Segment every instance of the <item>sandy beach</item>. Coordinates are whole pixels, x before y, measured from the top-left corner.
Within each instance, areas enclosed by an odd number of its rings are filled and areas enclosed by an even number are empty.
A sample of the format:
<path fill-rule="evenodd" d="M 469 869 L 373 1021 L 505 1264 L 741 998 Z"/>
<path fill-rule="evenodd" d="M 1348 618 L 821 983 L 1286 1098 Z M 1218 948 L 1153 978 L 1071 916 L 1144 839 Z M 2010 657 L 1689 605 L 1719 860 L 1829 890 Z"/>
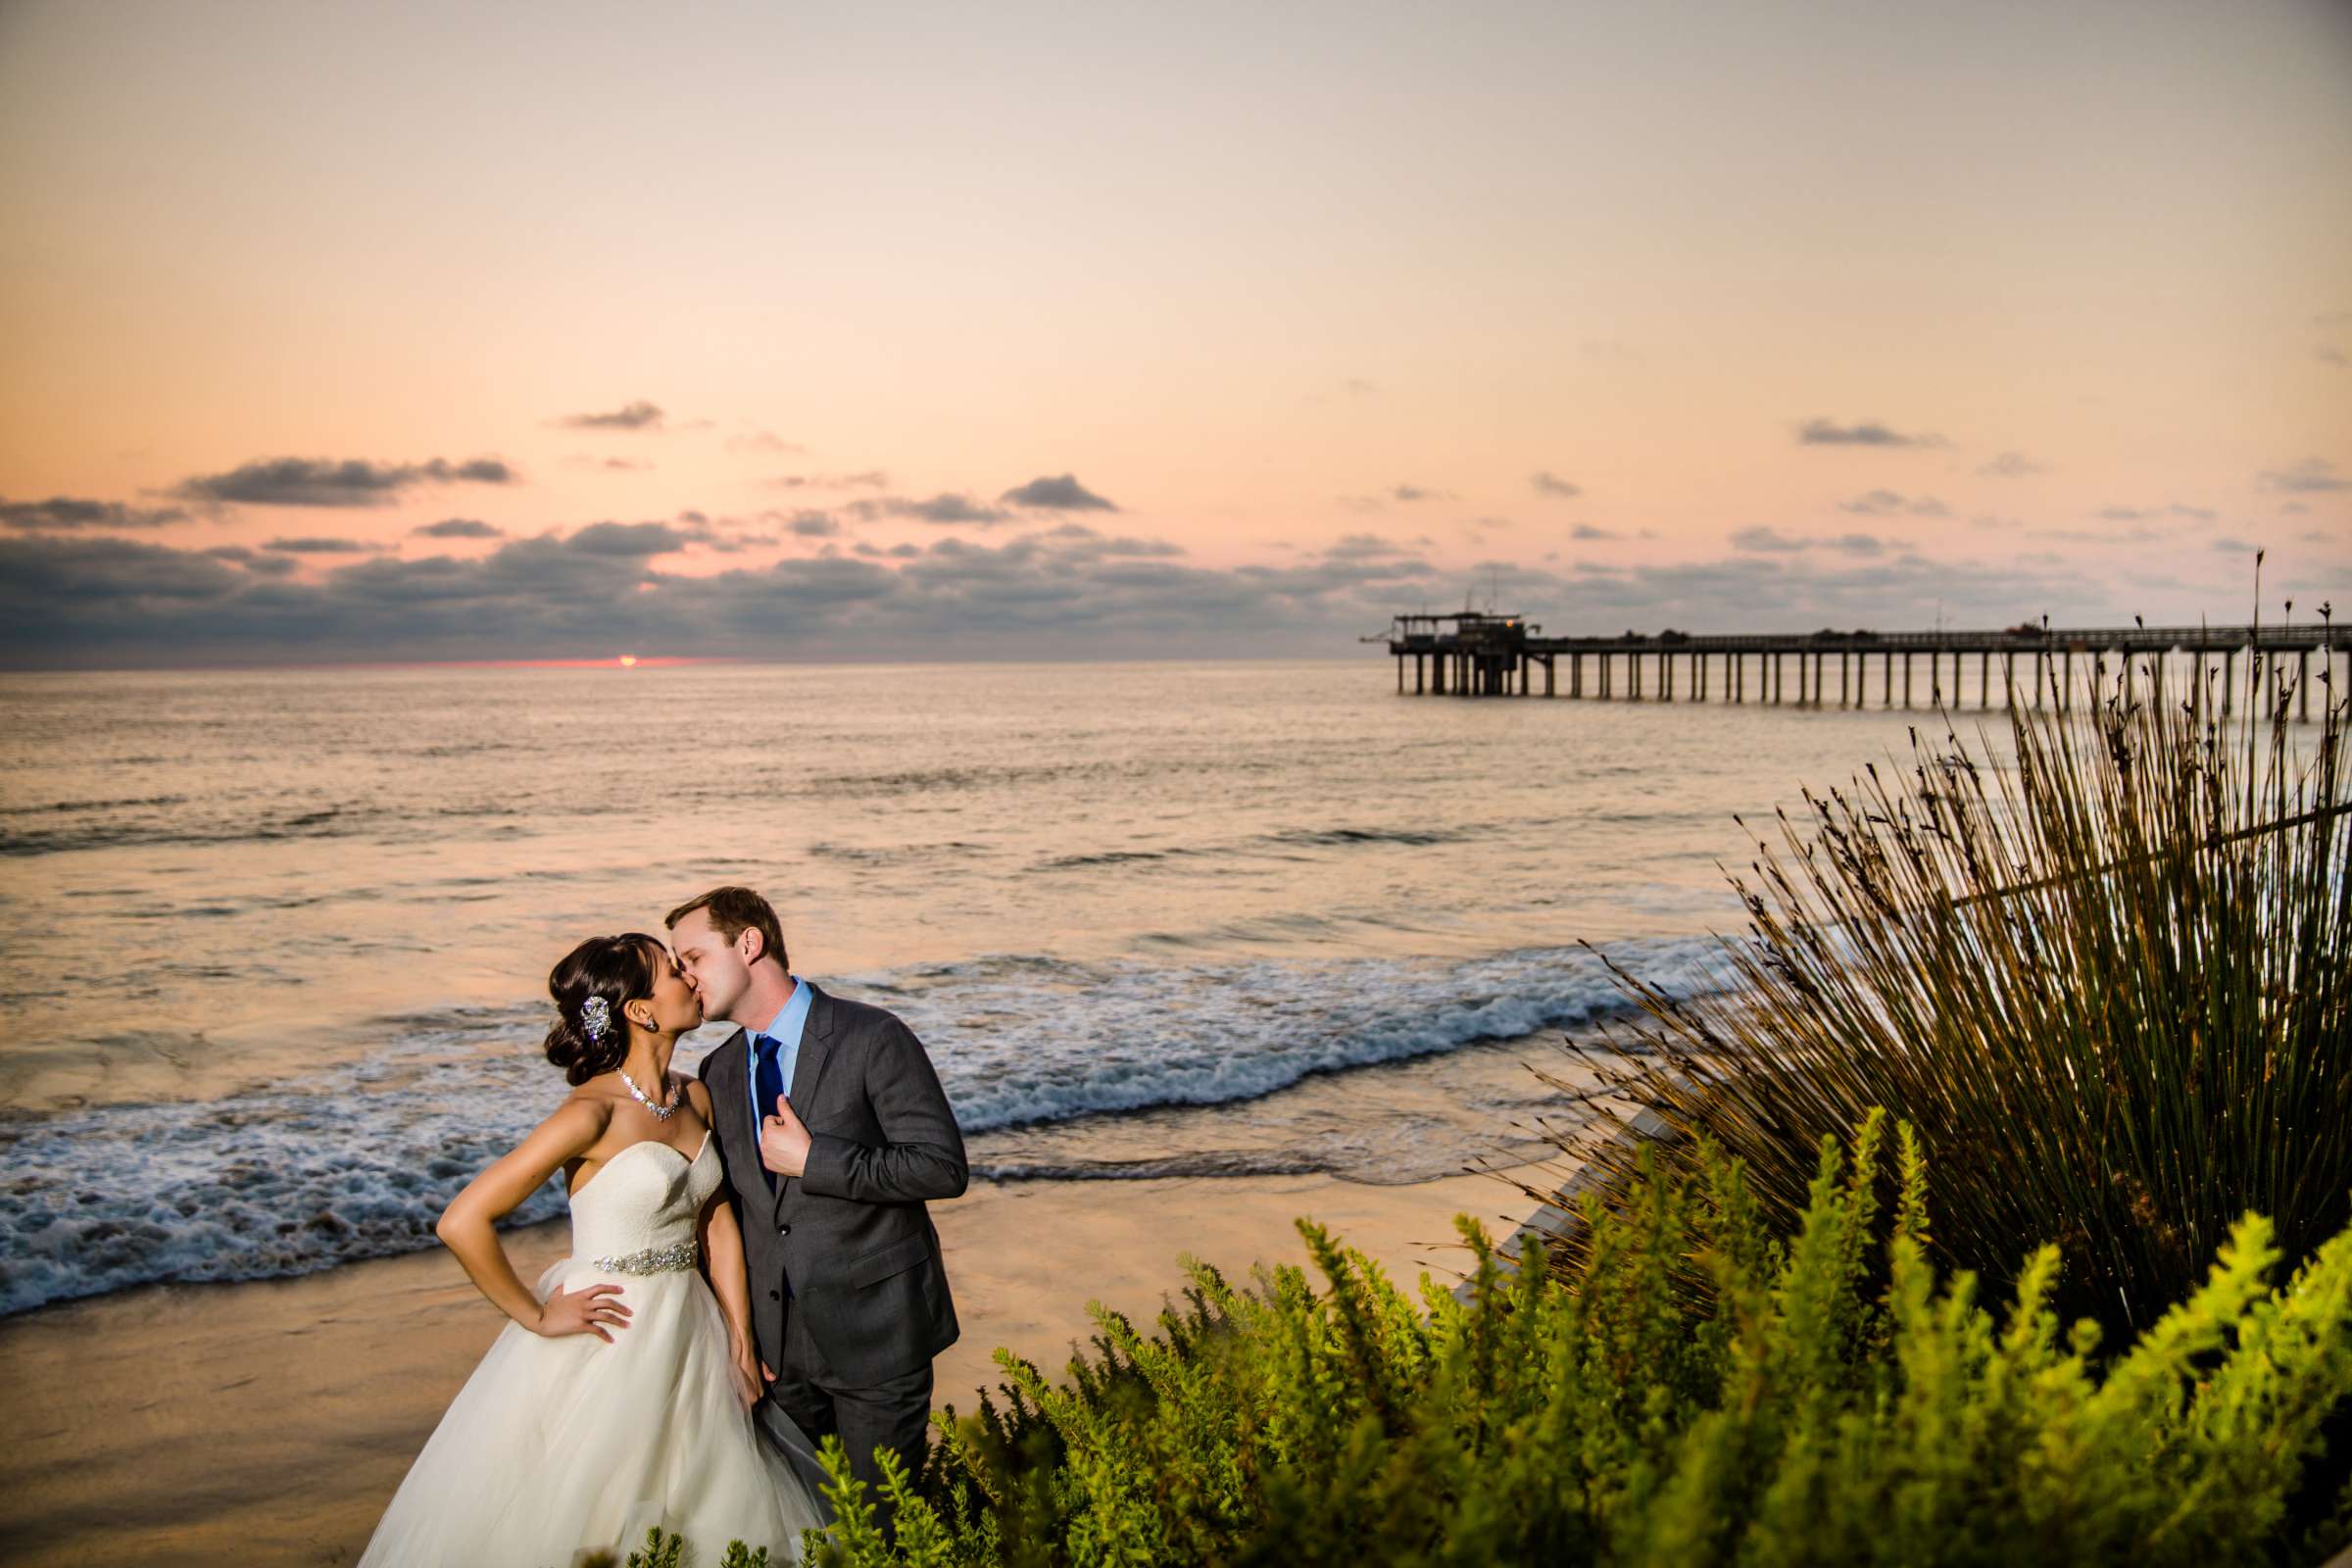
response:
<path fill-rule="evenodd" d="M 0 1445 L 0 1533 L 9 1562 L 55 1565 L 137 1561 L 335 1564 L 356 1560 L 383 1506 L 445 1407 L 504 1322 L 439 1250 L 282 1281 L 144 1289 L 49 1308 L 0 1324 L 0 1375 L 16 1413 L 11 1443 Z M 1089 1298 L 1147 1320 L 1182 1280 L 1178 1254 L 1189 1251 L 1240 1278 L 1253 1261 L 1305 1261 L 1293 1217 L 1312 1215 L 1407 1283 L 1425 1267 L 1446 1279 L 1462 1258 L 1450 1217 L 1467 1211 L 1505 1236 L 1527 1206 L 1520 1193 L 1492 1176 L 1463 1175 L 1407 1186 L 1371 1186 L 1325 1177 L 977 1184 L 962 1200 L 933 1207 L 949 1256 L 963 1337 L 938 1363 L 937 1402 L 971 1409 L 976 1390 L 996 1383 L 993 1350 L 1005 1346 L 1056 1371 L 1089 1330 Z M 565 1250 L 564 1223 L 511 1232 L 507 1244 L 526 1279 Z"/>

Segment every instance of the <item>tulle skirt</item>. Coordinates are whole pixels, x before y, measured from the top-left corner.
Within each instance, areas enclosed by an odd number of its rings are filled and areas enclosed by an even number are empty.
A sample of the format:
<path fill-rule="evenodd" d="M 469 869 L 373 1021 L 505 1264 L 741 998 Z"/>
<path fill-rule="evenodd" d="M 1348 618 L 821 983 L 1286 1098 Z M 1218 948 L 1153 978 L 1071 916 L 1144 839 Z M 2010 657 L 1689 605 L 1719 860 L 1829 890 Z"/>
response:
<path fill-rule="evenodd" d="M 505 1328 L 448 1409 L 395 1494 L 361 1560 L 361 1568 L 570 1568 L 585 1552 L 609 1551 L 623 1560 L 654 1526 L 686 1538 L 688 1565 L 715 1565 L 730 1540 L 767 1548 L 778 1565 L 799 1561 L 802 1531 L 821 1525 L 823 1511 L 783 1454 L 766 1445 L 733 1393 L 724 1319 L 704 1278 L 692 1269 L 637 1277 L 607 1274 L 575 1258 L 548 1268 L 533 1290 L 543 1301 L 560 1280 L 568 1291 L 603 1282 L 617 1283 L 633 1316 L 609 1345 L 590 1334 L 545 1339 L 514 1323 Z"/>

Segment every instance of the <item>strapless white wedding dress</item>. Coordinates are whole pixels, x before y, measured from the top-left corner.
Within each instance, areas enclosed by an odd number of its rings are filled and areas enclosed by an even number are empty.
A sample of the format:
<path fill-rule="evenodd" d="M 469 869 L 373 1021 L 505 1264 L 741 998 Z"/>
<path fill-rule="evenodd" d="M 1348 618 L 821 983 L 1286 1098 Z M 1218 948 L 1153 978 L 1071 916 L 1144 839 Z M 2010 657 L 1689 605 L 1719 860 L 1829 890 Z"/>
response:
<path fill-rule="evenodd" d="M 695 1217 L 723 1177 L 708 1135 L 692 1158 L 658 1141 L 629 1146 L 608 1160 L 571 1199 L 572 1254 L 541 1275 L 534 1296 L 612 1282 L 633 1314 L 609 1345 L 590 1333 L 547 1339 L 509 1323 L 457 1396 L 389 1504 L 360 1567 L 569 1568 L 583 1551 L 609 1551 L 623 1560 L 656 1526 L 686 1538 L 689 1564 L 715 1565 L 730 1540 L 767 1546 L 775 1563 L 798 1562 L 802 1531 L 821 1523 L 821 1507 L 779 1452 L 766 1446 L 733 1392 L 724 1316 L 696 1264 Z"/>

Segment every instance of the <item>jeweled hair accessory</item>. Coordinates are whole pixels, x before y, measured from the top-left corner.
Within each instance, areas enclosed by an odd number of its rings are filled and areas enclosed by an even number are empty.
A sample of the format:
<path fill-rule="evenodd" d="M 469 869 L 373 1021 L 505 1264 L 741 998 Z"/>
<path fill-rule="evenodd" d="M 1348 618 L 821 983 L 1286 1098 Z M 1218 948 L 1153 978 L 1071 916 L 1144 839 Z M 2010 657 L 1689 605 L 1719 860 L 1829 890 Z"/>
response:
<path fill-rule="evenodd" d="M 591 1044 L 597 1043 L 610 1024 L 611 1012 L 609 1002 L 602 995 L 592 995 L 580 1005 L 580 1019 L 583 1032 Z"/>

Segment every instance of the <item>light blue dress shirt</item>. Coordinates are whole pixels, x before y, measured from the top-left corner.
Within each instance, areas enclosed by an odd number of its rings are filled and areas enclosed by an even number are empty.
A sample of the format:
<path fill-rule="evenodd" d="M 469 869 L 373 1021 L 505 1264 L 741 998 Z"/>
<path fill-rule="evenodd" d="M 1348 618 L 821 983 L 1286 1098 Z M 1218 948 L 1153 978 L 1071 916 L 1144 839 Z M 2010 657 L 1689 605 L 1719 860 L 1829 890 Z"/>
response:
<path fill-rule="evenodd" d="M 786 1004 L 764 1029 L 749 1031 L 747 1037 L 765 1034 L 779 1041 L 778 1063 L 782 1082 L 788 1095 L 792 1084 L 811 997 L 810 988 L 796 976 L 793 991 Z M 756 1129 L 764 1117 L 776 1113 L 773 1104 L 761 1105 L 759 1102 L 758 1053 L 756 1047 L 750 1053 L 747 1093 L 752 1104 L 753 1122 Z"/>

